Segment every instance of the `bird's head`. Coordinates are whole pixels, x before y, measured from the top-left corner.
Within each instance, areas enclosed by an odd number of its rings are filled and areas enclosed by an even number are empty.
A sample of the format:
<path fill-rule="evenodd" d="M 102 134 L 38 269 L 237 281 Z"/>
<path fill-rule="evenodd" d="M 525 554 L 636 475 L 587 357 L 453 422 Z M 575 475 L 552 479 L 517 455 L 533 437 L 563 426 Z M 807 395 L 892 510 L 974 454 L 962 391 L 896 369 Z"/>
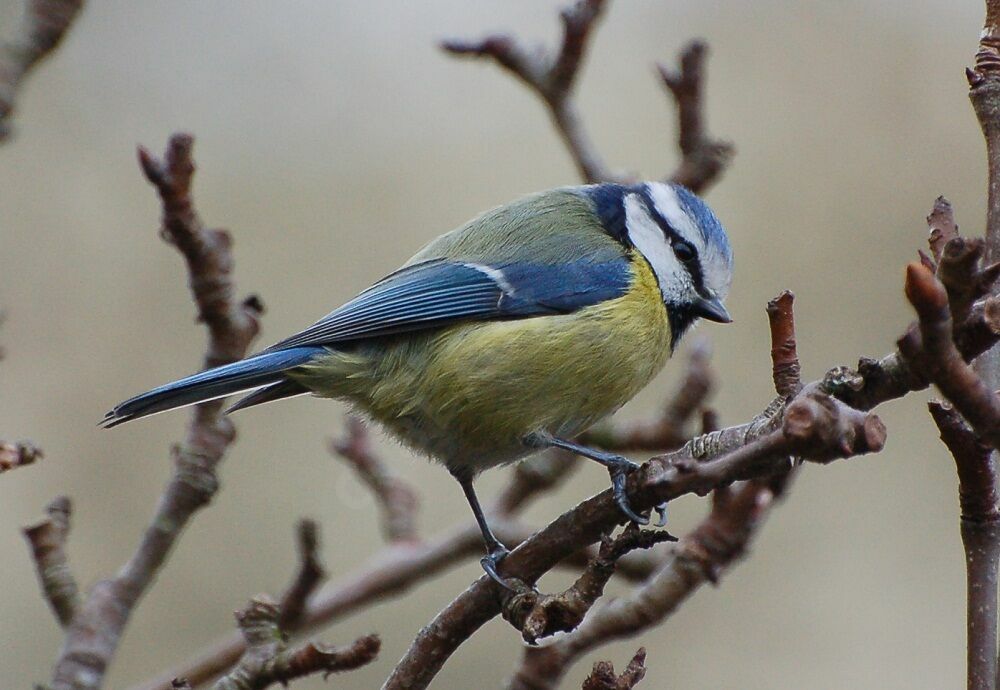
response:
<path fill-rule="evenodd" d="M 723 303 L 730 288 L 733 266 L 732 253 L 726 232 L 710 208 L 698 197 L 681 185 L 658 182 L 648 182 L 635 185 L 600 184 L 585 188 L 606 230 L 626 246 L 634 248 L 646 259 L 657 279 L 670 321 L 674 341 L 699 317 L 725 324 L 732 320 Z"/>

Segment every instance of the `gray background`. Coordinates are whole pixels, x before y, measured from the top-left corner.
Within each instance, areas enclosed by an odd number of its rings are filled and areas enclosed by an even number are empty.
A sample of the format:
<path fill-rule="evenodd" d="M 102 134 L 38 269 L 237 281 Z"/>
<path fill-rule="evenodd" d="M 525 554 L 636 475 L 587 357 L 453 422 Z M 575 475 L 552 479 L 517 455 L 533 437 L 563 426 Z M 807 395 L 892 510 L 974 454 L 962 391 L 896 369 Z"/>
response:
<path fill-rule="evenodd" d="M 575 172 L 534 96 L 492 66 L 450 60 L 435 47 L 437 39 L 508 28 L 527 38 L 550 41 L 558 34 L 555 2 L 229 2 L 92 0 L 55 58 L 39 69 L 20 99 L 17 138 L 0 150 L 0 303 L 9 316 L 0 333 L 7 357 L 0 365 L 0 438 L 34 438 L 47 452 L 41 465 L 0 476 L 0 687 L 23 687 L 44 680 L 62 637 L 39 594 L 20 531 L 56 493 L 72 494 L 77 509 L 69 556 L 83 586 L 118 567 L 130 553 L 170 470 L 167 449 L 181 435 L 187 415 L 170 414 L 105 433 L 94 424 L 117 400 L 193 370 L 203 348 L 177 254 L 157 239 L 159 205 L 133 160 L 137 142 L 160 152 L 169 133 L 181 128 L 197 134 L 196 200 L 206 222 L 234 230 L 239 289 L 261 293 L 268 306 L 261 345 L 300 328 L 402 262 L 427 239 L 519 194 L 576 181 Z M 580 83 L 581 105 L 599 145 L 615 168 L 659 177 L 675 164 L 673 107 L 653 76 L 652 60 L 671 60 L 687 39 L 702 35 L 712 44 L 708 100 L 710 129 L 736 143 L 739 155 L 709 200 L 730 231 L 737 259 L 730 327 L 703 326 L 724 383 L 716 401 L 724 422 L 742 422 L 771 399 L 764 302 L 785 287 L 796 291 L 803 372 L 812 379 L 833 365 L 887 352 L 911 317 L 901 293 L 902 267 L 923 244 L 925 216 L 936 194 L 948 194 L 966 231 L 981 228 L 985 190 L 983 149 L 962 74 L 974 51 L 983 12 L 979 2 L 613 2 Z M 884 453 L 805 471 L 744 562 L 716 590 L 704 589 L 663 627 L 593 655 L 623 664 L 640 643 L 649 647 L 647 688 L 867 688 L 960 687 L 964 664 L 964 577 L 953 469 L 916 395 L 881 409 L 891 435 Z M 372 500 L 323 447 L 340 426 L 340 405 L 300 398 L 239 415 L 239 440 L 222 469 L 223 491 L 195 521 L 130 626 L 107 685 L 121 688 L 185 657 L 233 626 L 232 612 L 258 591 L 280 592 L 294 564 L 293 526 L 298 516 L 313 516 L 324 525 L 324 557 L 334 577 L 347 574 L 381 548 Z M 337 688 L 369 688 L 379 684 L 420 626 L 480 572 L 473 563 L 333 627 L 321 637 L 340 642 L 374 629 L 385 639 L 382 657 L 368 668 L 330 681 Z M 436 687 L 495 687 L 514 665 L 521 643 L 507 624 L 495 620 L 456 654 Z M 424 492 L 420 528 L 428 535 L 468 516 L 460 491 L 443 471 L 382 442 L 395 469 Z M 605 472 L 588 466 L 563 490 L 531 510 L 532 519 L 546 521 L 607 483 Z M 669 371 L 620 414 L 641 417 L 669 390 Z M 697 499 L 678 501 L 670 516 L 678 532 L 696 523 L 706 505 Z M 7 33 L 20 2 L 1 0 L 0 27 Z M 496 471 L 481 481 L 485 498 L 505 481 Z M 565 687 L 578 687 L 590 661 L 577 665 Z M 566 578 L 553 575 L 542 586 L 557 588 Z"/>

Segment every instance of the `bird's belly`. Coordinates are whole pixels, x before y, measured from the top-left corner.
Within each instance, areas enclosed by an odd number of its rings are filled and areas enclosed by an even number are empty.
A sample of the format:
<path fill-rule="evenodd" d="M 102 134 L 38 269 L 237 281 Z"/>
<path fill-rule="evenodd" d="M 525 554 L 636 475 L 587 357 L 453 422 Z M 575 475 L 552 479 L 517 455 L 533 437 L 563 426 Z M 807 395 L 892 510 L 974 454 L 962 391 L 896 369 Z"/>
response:
<path fill-rule="evenodd" d="M 396 434 L 404 443 L 453 467 L 470 466 L 477 470 L 515 460 L 533 452 L 523 441 L 532 432 L 545 431 L 561 438 L 574 436 L 622 406 L 654 377 L 670 355 L 670 333 L 665 309 L 653 276 L 644 265 L 633 288 L 625 296 L 568 314 L 514 320 L 463 324 L 424 334 L 414 334 L 357 349 L 352 355 L 360 368 L 351 378 L 353 385 L 325 393 L 337 397 L 347 397 Z"/>

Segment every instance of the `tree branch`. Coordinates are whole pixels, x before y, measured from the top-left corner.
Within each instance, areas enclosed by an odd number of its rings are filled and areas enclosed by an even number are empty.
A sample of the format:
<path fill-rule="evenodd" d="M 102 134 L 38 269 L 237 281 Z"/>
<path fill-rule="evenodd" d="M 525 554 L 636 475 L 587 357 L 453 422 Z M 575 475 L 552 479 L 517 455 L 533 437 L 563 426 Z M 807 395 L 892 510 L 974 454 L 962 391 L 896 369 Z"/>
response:
<path fill-rule="evenodd" d="M 98 688 L 118 646 L 122 632 L 138 600 L 151 584 L 187 523 L 198 509 L 206 505 L 217 489 L 216 468 L 236 434 L 230 421 L 219 415 L 222 401 L 214 401 L 195 406 L 184 443 L 171 449 L 176 469 L 134 554 L 115 576 L 95 584 L 72 620 L 54 670 L 53 690 Z M 205 229 L 195 212 L 189 191 L 194 168 L 191 152 L 193 138 L 182 133 L 171 137 L 163 162 L 156 159 L 140 147 L 139 158 L 145 174 L 158 191 L 163 202 L 163 238 L 177 247 L 187 262 L 190 287 L 199 311 L 199 319 L 208 326 L 209 338 L 204 365 L 208 367 L 241 359 L 258 330 L 257 318 L 263 309 L 255 296 L 237 304 L 233 296 L 231 240 L 226 231 Z"/>
<path fill-rule="evenodd" d="M 631 182 L 630 177 L 614 173 L 605 163 L 585 129 L 572 91 L 587 48 L 587 42 L 605 7 L 605 0 L 578 0 L 560 12 L 564 30 L 560 48 L 555 55 L 541 46 L 529 48 L 514 36 L 494 33 L 479 41 L 452 39 L 441 42 L 441 48 L 454 55 L 491 59 L 523 82 L 542 99 L 584 182 Z M 669 179 L 700 193 L 716 181 L 732 157 L 733 149 L 731 144 L 710 139 L 705 132 L 703 96 L 704 70 L 707 48 L 703 42 L 695 41 L 688 45 L 680 55 L 680 71 L 675 73 L 663 65 L 658 65 L 661 78 L 674 97 L 678 108 L 678 142 L 683 157 L 681 163 Z"/>
<path fill-rule="evenodd" d="M 1000 10 L 997 0 L 986 0 L 986 17 L 973 69 L 967 71 L 970 87 L 969 96 L 985 139 L 988 169 L 988 185 L 987 216 L 985 238 L 985 258 L 987 263 L 1000 262 Z M 991 390 L 1000 389 L 1000 348 L 995 347 L 977 364 L 977 371 Z"/>
<path fill-rule="evenodd" d="M 328 576 L 319 559 L 319 526 L 314 520 L 302 519 L 297 526 L 297 536 L 299 555 L 299 568 L 294 579 L 282 597 L 280 607 L 279 627 L 287 633 L 301 626 L 306 613 L 306 608 L 310 597 Z"/>
<path fill-rule="evenodd" d="M 543 47 L 528 48 L 513 36 L 498 34 L 490 35 L 480 41 L 470 41 L 454 39 L 443 41 L 441 47 L 453 55 L 490 58 L 528 85 L 544 102 L 548 108 L 554 124 L 574 160 L 581 177 L 588 182 L 611 181 L 617 178 L 605 164 L 585 129 L 572 94 L 574 84 L 583 59 L 591 31 L 601 15 L 605 0 L 577 0 L 574 4 L 563 9 L 560 15 L 563 23 L 563 38 L 558 52 L 554 55 Z"/>
<path fill-rule="evenodd" d="M 382 531 L 388 542 L 411 541 L 417 539 L 416 516 L 419 500 L 415 491 L 392 473 L 385 464 L 373 453 L 364 422 L 356 415 L 348 415 L 346 419 L 347 432 L 344 438 L 331 440 L 330 452 L 345 460 L 358 476 L 371 490 L 375 496 L 382 514 Z"/>
<path fill-rule="evenodd" d="M 688 493 L 704 495 L 716 487 L 752 477 L 767 477 L 787 471 L 790 456 L 798 455 L 820 463 L 882 449 L 886 428 L 876 416 L 855 411 L 812 387 L 806 389 L 788 405 L 779 428 L 726 452 L 697 460 L 692 449 L 697 445 L 693 440 L 678 451 L 651 459 L 629 478 L 629 500 L 634 508 L 641 511 Z M 482 576 L 420 632 L 383 687 L 387 690 L 425 688 L 459 645 L 501 610 L 494 582 Z M 502 563 L 501 574 L 532 584 L 548 569 L 580 548 L 598 540 L 600 535 L 624 521 L 609 489 L 568 511 L 516 548 Z"/>
<path fill-rule="evenodd" d="M 45 598 L 54 612 L 59 623 L 64 627 L 72 621 L 79 604 L 79 589 L 68 563 L 65 547 L 70 528 L 70 520 L 72 509 L 70 498 L 60 495 L 46 506 L 47 518 L 39 523 L 25 527 L 22 531 L 30 546 L 38 578 Z"/>
<path fill-rule="evenodd" d="M 940 402 L 931 402 L 928 406 L 943 441 L 953 456 L 958 470 L 961 514 L 960 524 L 967 572 L 967 637 L 968 687 L 975 690 L 993 688 L 997 672 L 997 601 L 998 567 L 1000 560 L 1000 500 L 997 469 L 992 459 L 991 448 L 980 440 L 952 407 Z"/>
<path fill-rule="evenodd" d="M 616 675 L 613 664 L 607 661 L 596 662 L 591 673 L 583 684 L 581 690 L 631 690 L 643 679 L 646 673 L 645 663 L 646 653 L 645 648 L 640 647 L 621 675 Z"/>
<path fill-rule="evenodd" d="M 685 186 L 697 193 L 703 192 L 719 178 L 733 156 L 734 148 L 731 143 L 711 139 L 707 134 L 705 122 L 703 89 L 705 80 L 705 65 L 708 49 L 706 42 L 696 40 L 689 43 L 679 55 L 679 71 L 674 71 L 662 63 L 657 65 L 659 74 L 664 84 L 672 94 L 678 110 L 678 145 L 683 157 L 681 162 L 669 179 Z"/>
<path fill-rule="evenodd" d="M 794 294 L 784 290 L 780 295 L 768 302 L 766 309 L 769 321 L 771 340 L 772 377 L 775 389 L 779 396 L 787 398 L 794 397 L 802 388 L 800 375 L 801 369 L 797 352 L 793 312 Z"/>
<path fill-rule="evenodd" d="M 320 672 L 324 675 L 354 669 L 371 662 L 377 655 L 382 645 L 377 635 L 369 635 L 358 639 L 346 648 L 328 647 L 310 642 L 288 650 L 278 623 L 281 608 L 266 595 L 257 595 L 244 610 L 236 613 L 237 622 L 247 645 L 246 651 L 235 668 L 213 685 L 213 690 L 260 690 L 278 682 L 285 686 L 290 681 Z"/>
<path fill-rule="evenodd" d="M 392 543 L 354 573 L 328 587 L 309 600 L 299 630 L 312 630 L 341 619 L 377 601 L 384 602 L 388 597 L 403 594 L 412 587 L 436 576 L 446 569 L 481 556 L 482 535 L 473 521 L 425 541 Z M 512 519 L 513 513 L 526 507 L 530 499 L 553 488 L 568 468 L 580 464 L 573 456 L 555 458 L 556 462 L 550 463 L 553 454 L 545 454 L 516 467 L 508 488 L 502 491 L 495 517 L 491 519 L 491 525 L 500 539 L 508 545 L 519 545 L 534 531 Z M 217 640 L 197 657 L 136 686 L 132 690 L 161 690 L 172 678 L 184 677 L 197 686 L 224 672 L 235 664 L 245 650 L 245 642 L 239 634 Z M 654 559 L 633 558 L 639 554 L 628 554 L 618 561 L 618 574 L 626 579 L 637 580 L 647 577 L 658 561 Z M 572 554 L 561 565 L 580 567 L 597 554 L 593 549 Z M 531 476 L 548 477 L 534 484 L 529 481 Z"/>
<path fill-rule="evenodd" d="M 577 629 L 545 646 L 525 649 L 521 665 L 508 684 L 508 690 L 553 690 L 576 659 L 595 648 L 618 639 L 631 637 L 663 621 L 705 582 L 717 583 L 722 571 L 741 555 L 770 507 L 774 495 L 766 486 L 755 482 L 746 482 L 733 489 L 718 489 L 714 495 L 711 513 L 694 531 L 682 538 L 669 559 L 649 579 L 627 595 L 619 598 L 594 611 Z"/>
<path fill-rule="evenodd" d="M 649 549 L 657 544 L 677 539 L 665 531 L 641 530 L 633 522 L 614 540 L 602 535 L 599 553 L 588 562 L 582 573 L 572 585 L 562 592 L 554 595 L 543 594 L 525 585 L 515 592 L 503 593 L 502 610 L 503 617 L 516 629 L 520 631 L 524 640 L 530 645 L 534 645 L 539 639 L 576 628 L 593 605 L 603 593 L 605 586 L 615 571 L 618 560 L 623 556 L 637 549 Z"/>
<path fill-rule="evenodd" d="M 682 539 L 669 558 L 660 563 L 652 575 L 626 597 L 596 610 L 580 627 L 545 646 L 526 648 L 520 667 L 509 681 L 508 690 L 541 690 L 555 688 L 573 662 L 593 648 L 623 637 L 631 637 L 666 619 L 706 580 L 715 584 L 722 572 L 740 556 L 759 527 L 771 502 L 786 486 L 793 468 L 789 466 L 766 481 L 756 480 L 732 486 L 722 486 L 713 492 L 712 510 L 700 526 Z M 802 390 L 798 374 L 800 369 L 796 343 L 792 294 L 786 291 L 766 305 L 771 332 L 772 371 L 776 390 L 791 398 Z M 706 433 L 713 430 L 713 419 L 705 420 Z"/>
<path fill-rule="evenodd" d="M 0 474 L 21 467 L 33 464 L 44 457 L 44 452 L 30 441 L 20 441 L 13 443 L 4 441 L 0 441 Z"/>
<path fill-rule="evenodd" d="M 990 389 L 965 361 L 952 340 L 952 321 L 948 305 L 948 292 L 929 269 L 922 264 L 914 262 L 907 267 L 905 294 L 919 315 L 919 342 L 913 332 L 900 340 L 900 350 L 912 360 L 919 360 L 924 371 L 975 430 L 978 435 L 996 448 L 1000 448 L 1000 396 Z"/>
<path fill-rule="evenodd" d="M 10 136 L 11 130 L 10 119 L 14 111 L 17 94 L 27 75 L 41 60 L 55 50 L 74 21 L 83 5 L 83 0 L 26 0 L 25 5 L 25 14 L 20 28 L 14 38 L 0 46 L 0 144 Z"/>

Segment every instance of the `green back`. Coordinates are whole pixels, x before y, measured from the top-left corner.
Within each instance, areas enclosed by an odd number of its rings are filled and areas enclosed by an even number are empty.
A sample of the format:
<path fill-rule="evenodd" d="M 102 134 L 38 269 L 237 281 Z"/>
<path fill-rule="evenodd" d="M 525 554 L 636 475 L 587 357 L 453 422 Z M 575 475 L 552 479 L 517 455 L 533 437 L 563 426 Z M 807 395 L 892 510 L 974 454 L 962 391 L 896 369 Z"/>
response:
<path fill-rule="evenodd" d="M 516 261 L 529 261 L 546 264 L 554 264 L 579 260 L 610 262 L 622 257 L 626 251 L 615 239 L 607 235 L 586 198 L 568 189 L 558 189 L 526 197 L 484 213 L 460 227 L 433 240 L 409 260 L 408 265 L 439 258 L 496 265 Z"/>

